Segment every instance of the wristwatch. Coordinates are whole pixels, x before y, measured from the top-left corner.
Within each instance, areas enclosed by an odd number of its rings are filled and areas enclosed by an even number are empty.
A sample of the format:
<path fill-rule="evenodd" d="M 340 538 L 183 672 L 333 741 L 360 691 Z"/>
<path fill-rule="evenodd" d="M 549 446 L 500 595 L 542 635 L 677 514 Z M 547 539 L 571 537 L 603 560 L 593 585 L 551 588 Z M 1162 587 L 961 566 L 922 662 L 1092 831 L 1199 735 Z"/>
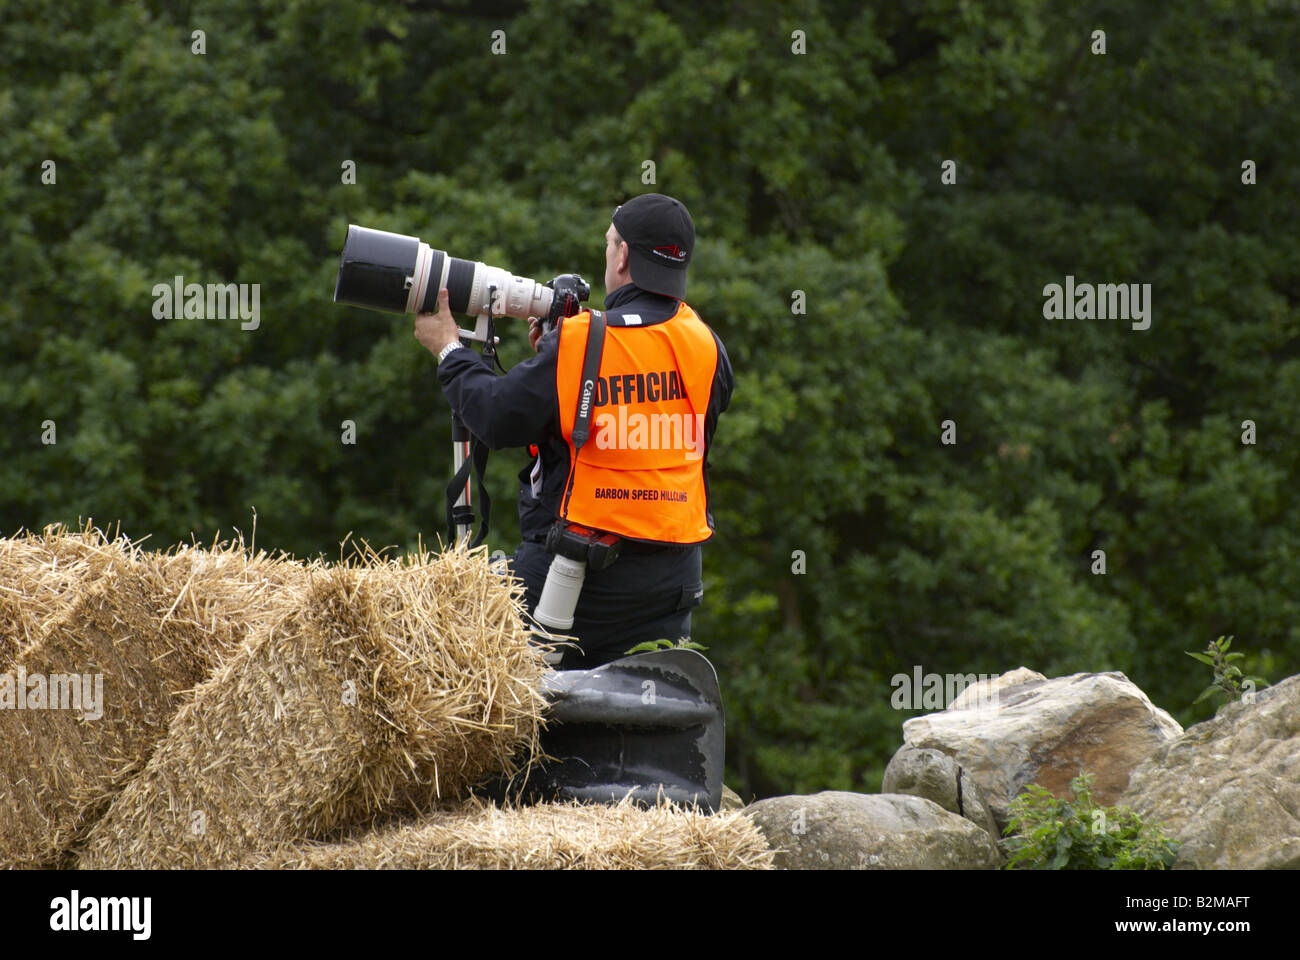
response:
<path fill-rule="evenodd" d="M 440 352 L 437 358 L 439 363 L 452 351 L 463 346 L 458 339 L 446 345 Z"/>

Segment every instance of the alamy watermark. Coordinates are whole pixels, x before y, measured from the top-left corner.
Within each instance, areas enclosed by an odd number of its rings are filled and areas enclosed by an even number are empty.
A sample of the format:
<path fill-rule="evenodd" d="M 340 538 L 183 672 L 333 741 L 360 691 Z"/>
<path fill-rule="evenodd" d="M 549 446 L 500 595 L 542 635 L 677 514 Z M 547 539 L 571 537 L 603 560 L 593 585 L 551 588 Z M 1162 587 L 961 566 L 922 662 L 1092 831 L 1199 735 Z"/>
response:
<path fill-rule="evenodd" d="M 103 674 L 57 674 L 27 673 L 26 668 L 20 666 L 15 673 L 0 673 L 0 709 L 17 710 L 77 710 L 82 712 L 83 719 L 98 720 L 103 716 Z"/>
<path fill-rule="evenodd" d="M 897 673 L 891 679 L 890 684 L 894 689 L 891 699 L 891 706 L 897 710 L 943 710 L 965 693 L 970 688 L 974 688 L 965 705 L 975 709 L 997 706 L 998 694 L 996 687 L 992 682 L 999 674 L 925 673 L 920 665 L 915 665 L 912 674 Z"/>
<path fill-rule="evenodd" d="M 650 449 L 683 449 L 688 460 L 699 460 L 704 454 L 704 414 L 659 414 L 629 413 L 626 405 L 619 405 L 618 414 L 602 413 L 595 418 L 596 429 L 595 441 L 597 448 L 627 450 Z"/>
<path fill-rule="evenodd" d="M 49 925 L 51 930 L 57 932 L 130 932 L 134 941 L 148 940 L 151 936 L 151 897 L 104 897 L 82 896 L 79 890 L 73 889 L 68 897 L 56 897 L 50 901 L 51 915 Z"/>
<path fill-rule="evenodd" d="M 1131 327 L 1135 330 L 1147 330 L 1151 324 L 1151 284 L 1076 283 L 1073 275 L 1067 275 L 1064 284 L 1049 283 L 1043 287 L 1044 304 L 1042 312 L 1044 319 L 1121 319 L 1133 321 Z"/>
<path fill-rule="evenodd" d="M 151 291 L 154 297 L 153 314 L 154 319 L 174 319 L 181 317 L 192 319 L 240 319 L 242 330 L 256 330 L 260 323 L 260 284 L 212 283 L 204 285 L 197 283 L 185 283 L 182 275 L 176 275 L 171 283 L 156 283 Z"/>

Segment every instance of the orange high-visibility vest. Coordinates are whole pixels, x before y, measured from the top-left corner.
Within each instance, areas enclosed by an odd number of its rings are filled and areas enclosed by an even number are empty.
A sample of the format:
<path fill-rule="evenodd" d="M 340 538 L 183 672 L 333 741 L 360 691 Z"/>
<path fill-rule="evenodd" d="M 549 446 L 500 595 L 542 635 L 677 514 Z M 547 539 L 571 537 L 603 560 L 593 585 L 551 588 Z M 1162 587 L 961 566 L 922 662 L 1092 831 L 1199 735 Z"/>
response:
<path fill-rule="evenodd" d="M 570 474 L 559 508 L 559 518 L 633 539 L 682 544 L 700 543 L 711 537 L 704 480 L 704 423 L 718 361 L 717 346 L 711 331 L 684 301 L 670 320 L 644 326 L 607 323 L 598 379 L 594 385 L 589 437 L 577 453 L 573 439 L 591 313 L 587 310 L 561 320 L 556 372 L 561 429 L 570 451 Z"/>

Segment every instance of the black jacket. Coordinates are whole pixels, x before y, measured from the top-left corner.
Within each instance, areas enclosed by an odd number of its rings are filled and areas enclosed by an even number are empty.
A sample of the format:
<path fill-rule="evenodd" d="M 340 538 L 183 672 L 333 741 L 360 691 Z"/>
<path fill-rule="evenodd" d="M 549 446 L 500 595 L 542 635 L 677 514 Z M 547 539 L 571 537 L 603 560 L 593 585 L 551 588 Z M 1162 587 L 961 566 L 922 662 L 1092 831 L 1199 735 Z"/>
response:
<path fill-rule="evenodd" d="M 569 448 L 561 433 L 556 380 L 558 328 L 541 337 L 536 355 L 517 364 L 504 375 L 498 375 L 490 362 L 474 349 L 453 350 L 440 364 L 436 373 L 450 404 L 471 432 L 494 450 L 538 444 L 543 478 L 539 495 L 533 497 L 530 481 L 531 463 L 520 471 L 519 520 L 522 540 L 541 542 L 555 519 L 569 469 Z M 605 297 L 605 310 L 640 313 L 643 326 L 668 320 L 677 311 L 678 301 L 627 284 Z M 720 413 L 727 410 L 734 386 L 733 372 L 721 340 L 714 334 L 719 358 L 705 420 L 704 483 L 708 498 L 708 453 Z"/>

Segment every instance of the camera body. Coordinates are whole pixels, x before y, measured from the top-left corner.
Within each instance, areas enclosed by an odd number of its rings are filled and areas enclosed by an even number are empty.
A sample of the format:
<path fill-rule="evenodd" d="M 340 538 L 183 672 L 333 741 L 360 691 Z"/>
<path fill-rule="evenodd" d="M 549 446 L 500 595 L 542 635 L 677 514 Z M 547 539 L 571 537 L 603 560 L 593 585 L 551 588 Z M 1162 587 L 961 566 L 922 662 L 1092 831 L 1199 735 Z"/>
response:
<path fill-rule="evenodd" d="M 549 312 L 543 319 L 543 332 L 547 333 L 554 329 L 560 318 L 574 315 L 581 311 L 581 303 L 586 301 L 590 296 L 590 286 L 579 274 L 562 274 L 544 284 L 555 292 Z"/>

